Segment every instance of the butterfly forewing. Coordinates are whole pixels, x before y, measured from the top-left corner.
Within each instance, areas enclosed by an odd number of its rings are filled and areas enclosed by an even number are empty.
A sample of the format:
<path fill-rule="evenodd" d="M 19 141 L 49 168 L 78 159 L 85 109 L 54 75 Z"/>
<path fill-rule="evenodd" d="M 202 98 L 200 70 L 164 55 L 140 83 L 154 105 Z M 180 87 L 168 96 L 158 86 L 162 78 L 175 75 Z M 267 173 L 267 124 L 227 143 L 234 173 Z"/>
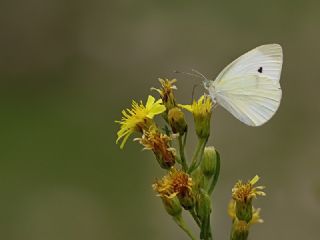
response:
<path fill-rule="evenodd" d="M 282 64 L 282 50 L 279 44 L 271 44 L 258 47 L 250 51 L 237 59 L 225 68 L 218 76 L 209 89 L 209 92 L 213 99 L 241 121 L 250 126 L 260 126 L 269 120 L 277 110 L 279 106 L 282 94 L 279 82 Z"/>
<path fill-rule="evenodd" d="M 217 82 L 239 76 L 256 74 L 260 76 L 265 76 L 274 81 L 279 81 L 281 72 L 283 58 L 281 45 L 275 44 L 269 44 L 260 46 L 246 53 L 235 60 L 224 69 L 218 76 L 215 81 Z"/>

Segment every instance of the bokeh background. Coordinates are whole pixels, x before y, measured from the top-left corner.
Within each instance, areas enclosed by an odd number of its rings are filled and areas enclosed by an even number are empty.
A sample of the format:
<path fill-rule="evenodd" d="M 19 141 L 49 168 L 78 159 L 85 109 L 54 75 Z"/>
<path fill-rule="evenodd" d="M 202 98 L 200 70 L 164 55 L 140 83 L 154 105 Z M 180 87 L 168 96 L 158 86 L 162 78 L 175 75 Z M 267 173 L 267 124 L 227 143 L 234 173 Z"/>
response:
<path fill-rule="evenodd" d="M 163 175 L 151 153 L 142 151 L 137 143 L 128 142 L 123 152 L 115 143 L 117 127 L 113 120 L 119 119 L 121 110 L 130 106 L 131 99 L 146 100 L 150 87 L 158 86 L 157 77 L 178 77 L 177 97 L 181 103 L 190 103 L 192 87 L 198 79 L 172 74 L 173 70 L 190 71 L 191 67 L 213 77 L 232 60 L 256 46 L 267 43 L 280 43 L 285 51 L 282 78 L 283 98 L 279 111 L 270 122 L 259 128 L 246 127 L 221 108 L 214 111 L 211 143 L 218 148 L 222 157 L 221 177 L 215 192 L 213 221 L 216 239 L 228 239 L 230 224 L 226 211 L 232 185 L 238 179 L 246 180 L 258 173 L 262 178 L 260 183 L 267 186 L 267 197 L 259 199 L 255 204 L 262 208 L 263 225 L 254 226 L 250 239 L 319 239 L 320 209 L 319 141 L 320 105 L 319 97 L 320 79 L 320 28 L 319 1 L 133 1 L 126 0 L 112 1 L 37 0 L 20 1 L 15 0 L 0 2 L 0 238 L 8 240 L 62 240 L 187 239 L 164 211 L 161 203 L 152 190 L 151 185 L 155 178 Z M 195 136 L 190 135 L 189 148 L 193 148 Z M 204 91 L 198 87 L 196 94 L 200 95 Z"/>

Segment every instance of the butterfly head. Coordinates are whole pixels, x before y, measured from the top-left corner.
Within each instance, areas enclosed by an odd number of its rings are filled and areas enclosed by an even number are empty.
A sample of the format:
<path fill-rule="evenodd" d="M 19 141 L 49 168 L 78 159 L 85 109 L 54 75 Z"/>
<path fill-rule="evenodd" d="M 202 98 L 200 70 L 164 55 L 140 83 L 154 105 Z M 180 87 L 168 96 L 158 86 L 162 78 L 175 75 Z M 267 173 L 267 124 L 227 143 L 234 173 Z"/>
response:
<path fill-rule="evenodd" d="M 203 85 L 206 90 L 209 90 L 210 86 L 211 88 L 212 83 L 213 82 L 207 79 L 204 79 L 203 81 Z"/>

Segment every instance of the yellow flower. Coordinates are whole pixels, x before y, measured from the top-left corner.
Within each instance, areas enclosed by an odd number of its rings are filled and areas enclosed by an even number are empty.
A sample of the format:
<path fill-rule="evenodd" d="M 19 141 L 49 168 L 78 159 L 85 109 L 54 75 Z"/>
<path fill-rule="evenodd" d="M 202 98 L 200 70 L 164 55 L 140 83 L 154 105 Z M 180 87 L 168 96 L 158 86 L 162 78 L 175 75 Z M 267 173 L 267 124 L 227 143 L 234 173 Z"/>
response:
<path fill-rule="evenodd" d="M 175 149 L 170 147 L 170 143 L 172 140 L 172 138 L 164 134 L 159 132 L 155 127 L 150 127 L 149 131 L 144 131 L 143 137 L 135 139 L 138 140 L 144 147 L 144 149 L 151 150 L 153 151 L 161 167 L 165 169 L 169 169 L 171 167 L 175 164 Z"/>
<path fill-rule="evenodd" d="M 169 175 L 164 176 L 161 180 L 155 181 L 157 182 L 153 184 L 153 188 L 157 193 L 158 191 L 159 196 L 163 198 L 173 198 L 177 196 L 181 204 L 185 209 L 189 209 L 193 207 L 194 203 L 194 197 L 192 192 L 193 182 L 192 178 L 186 173 L 180 170 L 174 169 L 176 168 L 171 168 L 168 174 Z"/>
<path fill-rule="evenodd" d="M 252 199 L 257 197 L 258 196 L 263 196 L 267 195 L 261 190 L 265 188 L 263 186 L 259 186 L 255 187 L 254 186 L 260 178 L 256 175 L 254 178 L 246 183 L 241 182 L 243 181 L 238 181 L 235 185 L 232 190 L 232 197 L 235 203 L 235 212 L 238 220 L 243 220 L 247 222 L 248 223 L 253 219 L 254 215 L 254 213 L 252 203 Z"/>
<path fill-rule="evenodd" d="M 142 133 L 144 129 L 145 130 L 149 129 L 149 127 L 155 123 L 151 120 L 157 115 L 160 114 L 166 110 L 165 106 L 162 103 L 162 99 L 155 101 L 155 98 L 149 95 L 145 107 L 142 102 L 138 103 L 133 100 L 132 103 L 132 109 L 123 110 L 122 113 L 123 117 L 122 117 L 121 121 L 115 121 L 121 125 L 120 129 L 117 133 L 117 143 L 123 138 L 120 148 L 122 149 L 131 134 L 137 131 Z"/>
<path fill-rule="evenodd" d="M 179 105 L 182 107 L 191 112 L 195 115 L 207 115 L 211 113 L 212 108 L 213 104 L 212 105 L 211 97 L 207 95 L 202 95 L 198 101 L 196 101 L 194 100 L 192 104 L 190 105 Z"/>
<path fill-rule="evenodd" d="M 191 105 L 178 105 L 181 107 L 193 113 L 195 124 L 196 132 L 199 138 L 208 138 L 210 133 L 210 121 L 213 105 L 212 101 L 210 96 L 204 95 L 203 94 L 197 102 L 195 99 Z"/>
<path fill-rule="evenodd" d="M 232 196 L 235 201 L 240 202 L 246 203 L 251 201 L 253 199 L 251 198 L 255 198 L 258 196 L 265 196 L 266 194 L 262 191 L 261 190 L 265 188 L 264 186 L 260 186 L 254 187 L 254 184 L 259 180 L 259 176 L 256 175 L 255 177 L 246 183 L 243 183 L 241 180 L 236 183 L 232 190 Z"/>
<path fill-rule="evenodd" d="M 173 90 L 175 90 L 178 88 L 174 85 L 173 84 L 178 80 L 174 79 L 171 80 L 167 79 L 163 79 L 159 78 L 159 81 L 161 85 L 161 89 L 151 88 L 151 90 L 155 90 L 159 93 L 164 105 L 166 106 L 168 112 L 171 108 L 172 108 L 176 106 L 175 98 L 173 92 Z"/>

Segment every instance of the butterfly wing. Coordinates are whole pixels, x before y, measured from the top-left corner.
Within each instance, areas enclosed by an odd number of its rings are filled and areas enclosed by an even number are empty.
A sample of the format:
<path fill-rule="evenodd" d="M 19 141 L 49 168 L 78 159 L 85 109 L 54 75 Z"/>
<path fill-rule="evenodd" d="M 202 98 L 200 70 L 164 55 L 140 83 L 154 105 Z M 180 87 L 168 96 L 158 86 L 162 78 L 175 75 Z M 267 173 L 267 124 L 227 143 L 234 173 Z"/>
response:
<path fill-rule="evenodd" d="M 283 58 L 282 49 L 279 44 L 266 44 L 258 47 L 244 54 L 235 60 L 222 70 L 215 80 L 216 83 L 223 80 L 245 75 L 253 75 L 258 74 L 259 76 L 264 75 L 274 81 L 279 81 L 281 72 Z"/>
<path fill-rule="evenodd" d="M 281 100 L 282 93 L 279 81 L 282 67 L 282 50 L 280 45 L 274 44 L 260 46 L 243 55 L 227 66 L 218 76 L 209 89 L 209 92 L 213 99 L 241 121 L 250 126 L 259 126 L 265 123 L 274 115 L 278 108 Z"/>

